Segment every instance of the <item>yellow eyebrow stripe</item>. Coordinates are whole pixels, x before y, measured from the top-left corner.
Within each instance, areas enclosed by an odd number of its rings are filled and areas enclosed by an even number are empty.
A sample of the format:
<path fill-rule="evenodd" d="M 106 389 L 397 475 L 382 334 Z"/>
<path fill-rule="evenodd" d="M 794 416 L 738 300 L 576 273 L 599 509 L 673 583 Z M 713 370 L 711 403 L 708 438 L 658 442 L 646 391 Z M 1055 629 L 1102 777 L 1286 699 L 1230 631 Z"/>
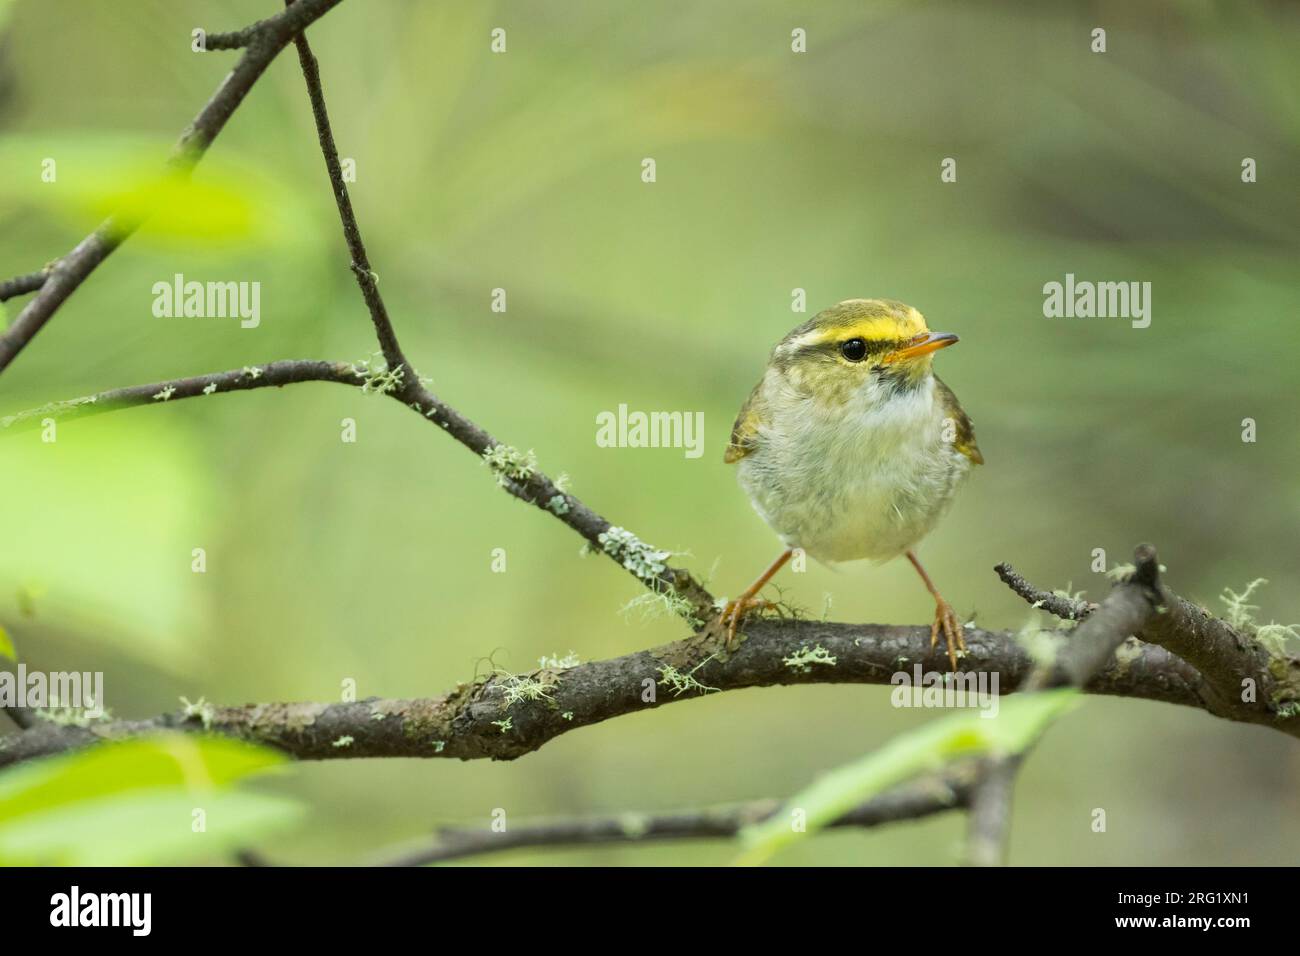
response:
<path fill-rule="evenodd" d="M 856 338 L 861 338 L 867 341 L 894 341 L 910 337 L 924 330 L 924 324 L 917 315 L 908 317 L 911 321 L 890 316 L 859 318 L 840 324 L 835 324 L 806 334 L 794 343 L 796 347 L 814 346 Z"/>

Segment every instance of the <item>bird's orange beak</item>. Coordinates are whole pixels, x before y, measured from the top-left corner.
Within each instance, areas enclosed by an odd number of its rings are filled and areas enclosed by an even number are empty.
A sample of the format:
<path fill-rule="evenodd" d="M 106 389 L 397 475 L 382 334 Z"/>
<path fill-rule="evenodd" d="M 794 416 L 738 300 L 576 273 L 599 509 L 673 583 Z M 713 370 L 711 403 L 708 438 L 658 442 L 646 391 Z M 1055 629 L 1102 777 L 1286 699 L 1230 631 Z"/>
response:
<path fill-rule="evenodd" d="M 883 360 L 885 364 L 890 364 L 911 359 L 934 352 L 958 342 L 959 338 L 956 334 L 928 332 L 916 336 L 897 349 L 887 355 Z"/>

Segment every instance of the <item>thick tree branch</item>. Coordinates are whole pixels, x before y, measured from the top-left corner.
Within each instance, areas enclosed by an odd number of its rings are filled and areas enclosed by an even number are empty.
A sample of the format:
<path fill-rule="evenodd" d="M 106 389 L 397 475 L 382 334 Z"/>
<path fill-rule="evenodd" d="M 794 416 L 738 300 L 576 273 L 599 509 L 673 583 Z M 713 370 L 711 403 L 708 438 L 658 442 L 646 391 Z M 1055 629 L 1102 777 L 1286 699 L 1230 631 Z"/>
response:
<path fill-rule="evenodd" d="M 179 139 L 166 163 L 165 175 L 188 176 L 257 80 L 296 32 L 318 19 L 342 0 L 300 0 L 290 8 L 249 28 L 246 52 Z M 114 214 L 49 268 L 37 294 L 0 335 L 0 372 L 4 371 L 96 267 L 142 224 L 141 220 Z"/>
<path fill-rule="evenodd" d="M 622 657 L 518 675 L 496 675 L 460 686 L 444 697 L 409 700 L 374 699 L 355 703 L 284 703 L 215 708 L 209 716 L 211 731 L 273 746 L 304 760 L 394 756 L 515 759 L 574 729 L 708 693 L 763 686 L 818 683 L 890 684 L 894 675 L 918 665 L 925 671 L 946 671 L 945 654 L 931 649 L 928 626 L 859 625 L 771 619 L 748 622 L 746 640 L 723 661 L 714 637 L 700 635 Z M 1300 737 L 1300 722 L 1280 716 L 1264 702 L 1214 708 L 1215 700 L 1206 698 L 1203 676 L 1191 665 L 1155 644 L 1132 642 L 1121 655 L 1113 654 L 1084 685 L 1086 692 L 1174 703 L 1210 711 L 1227 719 L 1263 724 Z M 109 720 L 83 728 L 44 723 L 13 739 L 0 754 L 0 764 L 77 747 L 102 739 L 134 736 L 162 729 L 203 730 L 202 723 L 179 712 L 142 720 Z M 1036 663 L 1011 633 L 968 629 L 964 672 L 996 674 L 1001 694 L 1027 688 Z M 798 666 L 795 655 L 820 645 L 837 663 Z M 1109 643 L 1115 637 L 1100 622 L 1126 626 L 1127 621 L 1098 612 L 1093 634 Z M 1057 680 L 1081 670 L 1069 653 L 1063 653 L 1050 671 Z M 1116 607 L 1128 608 L 1131 590 L 1142 591 L 1144 583 L 1117 586 Z M 649 687 L 654 686 L 654 700 L 644 700 Z M 1142 632 L 1138 636 L 1155 638 L 1158 632 Z"/>
<path fill-rule="evenodd" d="M 1184 599 L 1162 585 L 1159 589 L 1160 611 L 1147 625 L 1143 638 L 1162 645 L 1200 670 L 1205 679 L 1201 692 L 1209 711 L 1220 716 L 1245 710 L 1256 712 L 1261 706 L 1275 718 L 1289 722 L 1291 734 L 1300 733 L 1300 696 L 1300 658 L 1280 646 L 1273 646 L 1238 631 L 1203 608 Z"/>
<path fill-rule="evenodd" d="M 1212 714 L 1232 720 L 1266 724 L 1300 737 L 1300 658 L 1280 646 L 1272 646 L 1240 632 L 1205 609 L 1178 596 L 1162 582 L 1154 549 L 1142 545 L 1135 554 L 1135 571 L 1099 606 L 1089 606 L 1086 621 L 1071 634 L 1071 651 L 1062 655 L 1053 673 L 1041 675 L 1045 684 L 1081 683 L 1104 662 L 1112 659 L 1128 634 L 1159 645 L 1188 663 L 1200 677 L 1193 688 L 1202 708 Z M 1033 603 L 1044 592 L 1027 585 L 1028 593 L 1012 584 L 1014 590 Z"/>

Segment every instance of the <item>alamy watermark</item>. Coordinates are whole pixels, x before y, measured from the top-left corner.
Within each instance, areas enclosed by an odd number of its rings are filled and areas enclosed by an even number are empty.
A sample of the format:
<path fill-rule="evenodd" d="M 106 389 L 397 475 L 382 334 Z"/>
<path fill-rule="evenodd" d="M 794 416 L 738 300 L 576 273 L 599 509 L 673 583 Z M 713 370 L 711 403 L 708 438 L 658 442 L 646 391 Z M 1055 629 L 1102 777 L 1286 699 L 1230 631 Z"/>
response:
<path fill-rule="evenodd" d="M 602 448 L 685 448 L 685 457 L 689 459 L 700 458 L 703 453 L 704 431 L 704 412 L 629 411 L 627 404 L 619 404 L 617 411 L 601 411 L 596 416 L 596 445 Z"/>
<path fill-rule="evenodd" d="M 159 318 L 195 317 L 200 318 L 239 318 L 241 328 L 256 328 L 260 323 L 260 281 L 186 281 L 182 273 L 176 273 L 171 282 L 161 281 L 154 283 L 151 290 L 154 297 L 151 314 Z"/>
<path fill-rule="evenodd" d="M 1050 318 L 1129 318 L 1133 328 L 1148 328 L 1151 323 L 1151 282 L 1076 281 L 1074 274 L 1067 272 L 1064 283 L 1052 280 L 1043 286 L 1043 316 Z"/>
<path fill-rule="evenodd" d="M 25 664 L 19 663 L 16 672 L 0 671 L 0 707 L 22 707 L 34 709 L 52 709 L 79 711 L 85 718 L 94 719 L 104 716 L 103 672 L 54 672 L 28 671 Z"/>
<path fill-rule="evenodd" d="M 897 671 L 891 677 L 891 705 L 900 708 L 978 708 L 982 719 L 997 717 L 999 709 L 999 676 L 998 672 L 925 672 L 918 662 L 911 671 Z"/>

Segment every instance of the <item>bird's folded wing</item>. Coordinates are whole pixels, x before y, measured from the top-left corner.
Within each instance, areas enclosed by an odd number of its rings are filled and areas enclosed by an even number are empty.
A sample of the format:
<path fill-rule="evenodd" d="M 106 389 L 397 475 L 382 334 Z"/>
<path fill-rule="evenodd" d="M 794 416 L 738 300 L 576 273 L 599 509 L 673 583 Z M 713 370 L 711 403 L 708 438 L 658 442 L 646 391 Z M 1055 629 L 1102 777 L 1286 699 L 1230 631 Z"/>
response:
<path fill-rule="evenodd" d="M 973 424 L 959 403 L 955 394 L 936 374 L 935 381 L 946 416 L 953 420 L 956 428 L 953 444 L 954 448 L 974 464 L 984 464 L 984 459 L 976 441 Z"/>
<path fill-rule="evenodd" d="M 734 463 L 752 453 L 757 446 L 758 427 L 761 420 L 760 409 L 760 393 L 763 384 L 761 380 L 754 388 L 740 410 L 733 427 L 729 443 L 724 454 L 724 463 Z"/>

